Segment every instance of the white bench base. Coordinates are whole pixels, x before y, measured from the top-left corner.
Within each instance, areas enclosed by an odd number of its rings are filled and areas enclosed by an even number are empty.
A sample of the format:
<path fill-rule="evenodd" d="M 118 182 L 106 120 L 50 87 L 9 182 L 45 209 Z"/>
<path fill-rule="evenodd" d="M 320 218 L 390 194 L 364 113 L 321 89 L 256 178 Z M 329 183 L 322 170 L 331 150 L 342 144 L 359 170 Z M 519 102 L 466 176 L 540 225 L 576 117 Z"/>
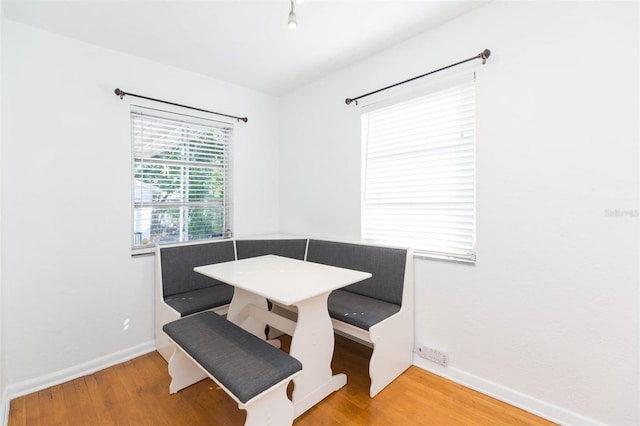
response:
<path fill-rule="evenodd" d="M 169 373 L 171 377 L 170 392 L 172 394 L 178 391 L 209 377 L 237 403 L 239 408 L 247 412 L 245 426 L 286 425 L 292 425 L 294 418 L 294 411 L 292 402 L 287 398 L 287 387 L 292 378 L 299 374 L 299 372 L 276 384 L 245 403 L 241 402 L 213 376 L 209 373 L 180 347 L 173 343 L 174 352 L 169 361 Z"/>

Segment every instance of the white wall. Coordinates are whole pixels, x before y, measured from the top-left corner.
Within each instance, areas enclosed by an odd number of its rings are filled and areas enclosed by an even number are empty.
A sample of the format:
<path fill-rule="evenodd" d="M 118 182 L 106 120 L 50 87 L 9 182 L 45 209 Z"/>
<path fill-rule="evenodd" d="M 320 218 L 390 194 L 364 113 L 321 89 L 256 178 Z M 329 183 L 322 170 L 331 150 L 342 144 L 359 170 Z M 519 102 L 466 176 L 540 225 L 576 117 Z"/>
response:
<path fill-rule="evenodd" d="M 274 233 L 278 227 L 277 122 L 277 98 L 149 61 L 92 46 L 5 20 L 3 24 L 3 118 L 2 189 L 4 258 L 3 277 L 6 329 L 4 352 L 10 395 L 15 396 L 122 359 L 153 349 L 153 256 L 132 258 L 130 250 L 130 155 L 129 104 L 140 101 L 129 96 L 121 100 L 112 93 L 117 86 L 126 91 L 249 118 L 249 122 L 235 124 L 235 234 Z M 145 103 L 163 109 L 163 104 Z"/>
<path fill-rule="evenodd" d="M 639 5 L 634 2 L 494 2 L 392 49 L 379 54 L 288 95 L 281 100 L 281 232 L 359 238 L 360 154 L 359 107 L 344 105 L 344 97 L 352 97 L 474 55 L 487 47 L 494 53 L 485 66 L 471 65 L 477 69 L 477 264 L 473 266 L 419 259 L 415 263 L 416 311 L 416 342 L 429 342 L 450 352 L 450 367 L 442 368 L 416 357 L 414 363 L 555 420 L 573 424 L 604 423 L 620 425 L 639 425 L 639 249 L 638 245 L 639 97 Z M 633 217 L 607 216 L 606 210 L 632 210 Z"/>
<path fill-rule="evenodd" d="M 8 414 L 8 400 L 6 392 L 5 357 L 4 348 L 4 330 L 6 323 L 4 319 L 3 276 L 4 254 L 2 234 L 2 226 L 0 226 L 0 422 L 5 425 Z M 2 112 L 3 108 L 2 103 L 2 82 L 1 73 L 3 61 L 2 36 L 4 13 L 0 7 L 0 194 L 2 190 L 3 183 L 2 178 L 2 154 L 3 148 L 2 127 Z M 0 197 L 0 225 L 2 222 L 2 197 Z"/>

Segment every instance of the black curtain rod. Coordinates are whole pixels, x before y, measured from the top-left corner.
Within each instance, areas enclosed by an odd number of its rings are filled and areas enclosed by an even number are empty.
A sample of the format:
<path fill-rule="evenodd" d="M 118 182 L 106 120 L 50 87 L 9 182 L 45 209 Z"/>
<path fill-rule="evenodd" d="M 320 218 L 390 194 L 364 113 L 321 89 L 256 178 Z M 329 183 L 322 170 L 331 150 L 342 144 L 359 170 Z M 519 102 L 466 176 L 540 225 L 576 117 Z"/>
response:
<path fill-rule="evenodd" d="M 235 119 L 239 121 L 248 122 L 248 117 L 239 117 L 225 114 L 206 110 L 194 107 L 184 105 L 167 101 L 152 98 L 123 91 L 117 87 L 113 92 L 122 99 L 126 95 L 163 103 L 175 106 L 186 108 L 217 115 Z"/>
<path fill-rule="evenodd" d="M 412 81 L 447 69 L 476 59 L 482 59 L 484 65 L 487 58 L 491 55 L 491 51 L 488 48 L 483 51 L 475 56 L 430 72 L 414 77 L 368 93 L 359 96 L 354 98 L 346 98 L 345 102 L 348 106 L 354 101 L 357 106 L 359 98 L 360 99 L 380 92 Z"/>

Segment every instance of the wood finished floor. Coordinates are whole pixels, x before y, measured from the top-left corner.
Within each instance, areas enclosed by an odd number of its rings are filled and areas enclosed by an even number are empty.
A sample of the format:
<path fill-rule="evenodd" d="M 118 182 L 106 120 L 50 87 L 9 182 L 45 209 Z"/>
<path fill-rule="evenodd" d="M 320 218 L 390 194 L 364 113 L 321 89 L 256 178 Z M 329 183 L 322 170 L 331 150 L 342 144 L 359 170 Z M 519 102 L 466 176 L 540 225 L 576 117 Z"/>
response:
<path fill-rule="evenodd" d="M 246 414 L 213 382 L 207 379 L 172 395 L 168 394 L 169 380 L 166 363 L 156 351 L 84 377 L 12 400 L 10 406 L 8 426 L 93 425 L 243 425 Z M 345 372 L 348 378 L 347 385 L 324 400 L 295 420 L 294 426 L 339 425 L 552 425 L 548 421 L 412 366 L 373 399 L 369 398 L 368 359 L 372 350 L 344 338 L 337 337 L 333 368 L 334 372 Z M 288 341 L 284 340 L 283 347 L 288 348 Z"/>

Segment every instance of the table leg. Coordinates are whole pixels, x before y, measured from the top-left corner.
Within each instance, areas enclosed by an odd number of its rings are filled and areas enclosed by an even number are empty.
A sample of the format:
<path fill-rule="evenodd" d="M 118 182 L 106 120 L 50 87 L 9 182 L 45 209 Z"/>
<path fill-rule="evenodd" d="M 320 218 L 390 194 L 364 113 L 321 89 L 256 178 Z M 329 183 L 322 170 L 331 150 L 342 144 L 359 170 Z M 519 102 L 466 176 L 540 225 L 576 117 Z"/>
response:
<path fill-rule="evenodd" d="M 292 396 L 294 407 L 294 416 L 297 417 L 316 404 L 330 394 L 346 385 L 346 374 L 333 375 L 331 367 L 334 345 L 334 337 L 332 323 L 327 308 L 327 301 L 329 292 L 297 304 L 298 312 L 297 324 L 291 341 L 290 354 L 303 364 L 303 370 L 294 380 L 294 388 Z"/>
<path fill-rule="evenodd" d="M 265 340 L 266 336 L 265 331 L 266 323 L 261 321 L 254 317 L 250 316 L 248 305 L 253 304 L 266 310 L 268 309 L 267 300 L 263 297 L 236 287 L 234 293 L 227 315 L 227 319 L 232 322 L 260 338 Z"/>

